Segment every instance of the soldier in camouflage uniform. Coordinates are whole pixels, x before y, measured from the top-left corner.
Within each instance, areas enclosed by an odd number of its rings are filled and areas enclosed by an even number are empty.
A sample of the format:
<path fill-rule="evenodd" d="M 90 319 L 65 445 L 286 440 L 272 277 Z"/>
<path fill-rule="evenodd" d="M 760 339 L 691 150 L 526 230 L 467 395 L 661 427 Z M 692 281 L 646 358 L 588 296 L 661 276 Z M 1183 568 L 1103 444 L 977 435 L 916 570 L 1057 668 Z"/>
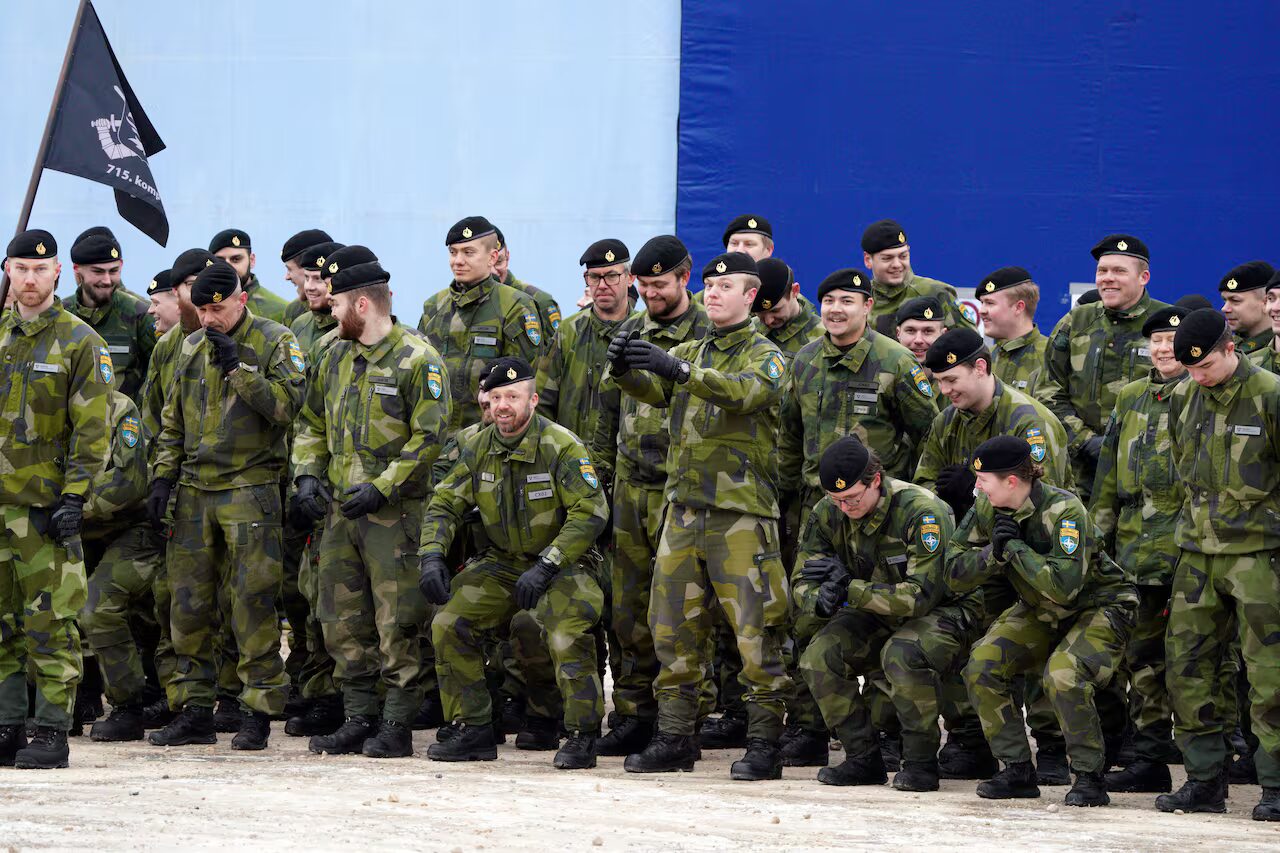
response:
<path fill-rule="evenodd" d="M 885 219 L 871 224 L 864 232 L 861 243 L 865 268 L 871 272 L 874 303 L 871 313 L 871 325 L 880 334 L 893 336 L 897 310 L 905 302 L 915 297 L 932 296 L 943 306 L 946 326 L 950 328 L 975 328 L 977 319 L 972 309 L 960 304 L 955 289 L 944 282 L 916 275 L 911 267 L 910 246 L 904 231 L 897 221 Z"/>
<path fill-rule="evenodd" d="M 1075 480 L 1082 498 L 1088 500 L 1102 443 L 1102 432 L 1121 388 L 1143 375 L 1149 367 L 1149 351 L 1140 330 L 1149 313 L 1165 305 L 1151 298 L 1145 289 L 1150 279 L 1148 248 L 1139 238 L 1119 233 L 1102 239 L 1091 251 L 1097 262 L 1096 278 L 1100 301 L 1075 307 L 1054 327 L 1036 395 L 1066 427 L 1075 471 Z"/>
<path fill-rule="evenodd" d="M 298 262 L 298 257 L 306 249 L 316 244 L 332 242 L 330 235 L 322 229 L 306 229 L 295 234 L 283 244 L 280 257 L 285 267 L 284 279 L 294 286 L 298 297 L 287 304 L 284 314 L 283 324 L 290 328 L 297 319 L 312 310 L 304 293 L 304 289 L 306 278 L 305 273 Z"/>
<path fill-rule="evenodd" d="M 220 621 L 220 589 L 227 587 L 228 618 L 238 646 L 243 720 L 232 746 L 237 749 L 264 749 L 268 741 L 270 717 L 283 711 L 288 682 L 280 655 L 280 628 L 275 608 L 282 577 L 281 482 L 287 467 L 287 434 L 304 396 L 305 360 L 291 333 L 279 324 L 252 314 L 234 268 L 219 260 L 201 270 L 189 291 L 205 328 L 184 340 L 175 372 L 175 384 L 164 407 L 147 509 L 154 524 L 161 524 L 174 485 L 180 483 L 173 508 L 173 533 L 166 558 L 173 595 L 171 625 L 174 648 L 178 656 L 177 693 L 184 707 L 180 716 L 148 739 L 157 746 L 216 742 L 213 724 L 215 667 L 211 639 Z"/>
<path fill-rule="evenodd" d="M 120 283 L 121 248 L 114 238 L 103 235 L 91 235 L 76 243 L 70 250 L 77 290 L 62 300 L 63 306 L 88 324 L 106 340 L 115 370 L 114 387 L 136 401 L 145 378 L 150 355 L 156 344 L 154 322 L 149 315 L 147 302 L 123 289 Z"/>
<path fill-rule="evenodd" d="M 231 228 L 219 232 L 211 240 L 207 251 L 229 263 L 237 273 L 243 292 L 249 296 L 247 306 L 254 315 L 283 324 L 288 304 L 286 300 L 262 286 L 253 270 L 256 264 L 256 257 L 252 250 L 249 235 L 242 230 Z"/>
<path fill-rule="evenodd" d="M 1273 340 L 1270 318 L 1266 310 L 1266 285 L 1275 272 L 1271 265 L 1264 261 L 1251 261 L 1237 266 L 1228 271 L 1219 282 L 1218 289 L 1223 301 L 1222 312 L 1236 337 L 1239 355 L 1245 356 L 1270 347 Z"/>
<path fill-rule="evenodd" d="M 801 348 L 823 336 L 822 322 L 813 305 L 801 294 L 792 269 L 782 260 L 770 257 L 756 260 L 761 284 L 752 306 L 756 331 L 776 345 L 790 364 Z"/>
<path fill-rule="evenodd" d="M 943 319 L 944 315 L 941 304 L 935 297 L 925 296 L 906 300 L 898 309 L 895 315 L 895 339 L 905 348 L 909 350 L 918 362 L 923 365 L 929 348 L 947 329 Z M 941 399 L 936 382 L 933 382 L 934 396 L 939 406 L 945 407 L 945 401 Z M 932 382 L 932 376 L 926 366 L 926 371 Z"/>
<path fill-rule="evenodd" d="M 304 277 L 303 293 L 307 310 L 290 324 L 290 329 L 309 358 L 314 359 L 316 343 L 338 325 L 330 305 L 327 280 L 335 274 L 328 272 L 327 267 L 333 254 L 343 248 L 343 244 L 327 241 L 309 247 L 299 254 L 295 260 Z"/>
<path fill-rule="evenodd" d="M 608 507 L 586 448 L 576 436 L 537 413 L 532 367 L 521 358 L 500 358 L 485 379 L 494 423 L 463 444 L 458 460 L 435 492 L 423 521 L 420 587 L 429 602 L 442 606 L 431 627 L 446 718 L 460 724 L 452 739 L 429 747 L 428 758 L 445 761 L 495 760 L 496 754 L 492 709 L 485 683 L 484 654 L 487 636 L 509 621 L 518 610 L 533 610 L 550 652 L 570 737 L 553 759 L 557 769 L 593 768 L 603 712 L 603 693 L 591 631 L 603 612 L 603 593 L 598 580 L 600 560 L 594 544 L 608 521 Z M 471 506 L 477 508 L 490 545 L 449 582 L 452 572 L 444 559 Z M 531 695 L 554 687 L 542 682 L 543 670 L 524 670 Z"/>
<path fill-rule="evenodd" d="M 644 750 L 628 756 L 624 766 L 629 772 L 662 772 L 691 769 L 699 754 L 694 738 L 708 649 L 711 610 L 718 604 L 733 627 L 741 657 L 748 715 L 747 752 L 731 769 L 731 778 L 747 781 L 780 778 L 784 701 L 791 687 L 780 654 L 789 603 L 777 532 L 776 461 L 774 456 L 778 411 L 787 377 L 786 361 L 776 347 L 752 328 L 750 309 L 759 282 L 755 261 L 744 253 L 727 253 L 712 260 L 703 270 L 706 312 L 715 328 L 704 339 L 677 344 L 670 351 L 624 332 L 611 345 L 610 374 L 625 393 L 651 405 L 670 408 L 666 516 L 655 562 L 649 620 L 660 669 L 653 688 L 658 702 L 658 731 Z"/>
<path fill-rule="evenodd" d="M 1199 309 L 1181 321 L 1174 338 L 1174 356 L 1188 368 L 1190 379 L 1174 385 L 1169 397 L 1169 432 L 1179 478 L 1186 489 L 1174 536 L 1181 553 L 1174 575 L 1166 641 L 1167 681 L 1178 743 L 1182 750 L 1188 781 L 1178 792 L 1157 797 L 1156 806 L 1163 811 L 1225 811 L 1226 786 L 1223 700 L 1216 673 L 1229 653 L 1231 634 L 1238 633 L 1250 687 L 1250 715 L 1259 745 L 1254 757 L 1263 797 L 1252 813 L 1255 820 L 1280 821 L 1280 669 L 1275 664 L 1275 637 L 1280 628 L 1280 537 L 1275 520 L 1280 513 L 1280 378 L 1239 357 L 1224 316 L 1210 309 Z"/>
<path fill-rule="evenodd" d="M 430 344 L 392 322 L 389 276 L 377 261 L 344 265 L 344 258 L 335 256 L 339 269 L 328 282 L 340 338 L 313 369 L 292 455 L 298 508 L 310 521 L 324 521 L 320 552 L 317 610 L 327 647 L 336 664 L 335 679 L 341 686 L 347 720 L 333 735 L 313 737 L 308 748 L 317 753 L 362 753 L 372 757 L 406 757 L 413 754 L 410 726 L 420 704 L 421 631 L 428 621 L 426 603 L 417 587 L 418 541 L 424 502 L 431 490 L 430 469 L 439 449 L 450 406 L 443 360 Z"/>
<path fill-rule="evenodd" d="M 973 463 L 981 495 L 956 532 L 947 558 L 951 587 L 957 591 L 976 588 L 1002 575 L 1016 590 L 1015 603 L 999 615 L 973 647 L 964 676 L 990 746 L 1006 768 L 977 787 L 978 796 L 990 799 L 1031 798 L 1040 796 L 1021 710 L 1015 695 L 1015 677 L 1030 672 L 1042 672 L 1045 689 L 1058 717 L 1076 780 L 1065 799 L 1067 806 L 1097 806 L 1109 803 L 1102 774 L 1105 767 L 1104 742 L 1093 690 L 1108 682 L 1122 661 L 1137 599 L 1131 576 L 1099 549 L 1096 530 L 1077 496 L 1042 482 L 1043 467 L 1032 458 L 1032 446 L 1019 436 L 995 436 L 975 449 Z"/>
<path fill-rule="evenodd" d="M 1256 350 L 1247 357 L 1252 363 L 1275 374 L 1280 374 L 1280 271 L 1276 271 L 1268 281 L 1266 288 L 1265 306 L 1270 321 L 1273 339 L 1267 347 Z"/>
<path fill-rule="evenodd" d="M 599 754 L 611 756 L 628 755 L 645 749 L 654 733 L 659 712 L 653 684 L 660 670 L 649 620 L 653 568 L 666 508 L 663 490 L 669 476 L 670 409 L 623 393 L 616 418 L 602 417 L 591 443 L 592 459 L 599 459 L 603 478 L 613 483 L 613 543 L 611 585 L 612 628 L 619 644 L 620 666 L 614 678 L 613 705 L 620 719 L 599 744 Z M 646 242 L 636 255 L 631 268 L 637 271 L 639 287 L 645 299 L 646 314 L 629 318 L 617 331 L 668 349 L 684 342 L 700 340 L 712 326 L 704 308 L 692 301 L 687 288 L 692 263 L 685 245 L 673 236 L 658 236 Z M 617 393 L 616 378 L 606 378 L 600 387 L 608 394 Z"/>
<path fill-rule="evenodd" d="M 756 214 L 742 214 L 731 220 L 726 227 L 722 235 L 722 243 L 726 252 L 740 252 L 751 256 L 757 263 L 773 256 L 775 247 L 771 224 L 763 217 Z"/>
<path fill-rule="evenodd" d="M 526 295 L 494 279 L 490 273 L 498 250 L 495 227 L 482 217 L 468 217 L 455 224 L 446 237 L 454 279 L 450 285 L 425 301 L 418 328 L 443 357 L 450 382 L 451 410 L 446 436 L 481 419 L 473 391 L 486 364 L 501 356 L 517 355 L 535 364 L 548 345 L 534 302 Z"/>
<path fill-rule="evenodd" d="M 826 496 L 816 504 L 806 523 L 792 580 L 796 610 L 827 621 L 809 642 L 799 666 L 827 726 L 840 739 L 846 759 L 839 765 L 818 771 L 818 780 L 831 785 L 883 784 L 888 779 L 867 699 L 859 690 L 858 677 L 870 678 L 883 668 L 903 731 L 903 766 L 892 782 L 900 791 L 938 790 L 939 706 L 943 679 L 963 664 L 982 610 L 980 591 L 958 598 L 949 593 L 945 577 L 945 553 L 954 527 L 944 504 L 927 490 L 883 474 L 878 457 L 853 436 L 845 436 L 825 450 L 820 463 L 820 478 Z"/>
<path fill-rule="evenodd" d="M 498 253 L 493 265 L 492 278 L 530 297 L 537 307 L 541 325 L 545 335 L 544 348 L 549 348 L 558 332 L 562 319 L 562 315 L 557 302 L 549 293 L 517 278 L 509 269 L 510 255 L 509 247 L 501 230 L 495 227 L 494 232 L 498 242 Z"/>
<path fill-rule="evenodd" d="M 992 373 L 1004 383 L 1029 396 L 1035 396 L 1044 367 L 1048 338 L 1041 334 L 1035 322 L 1035 314 L 1040 298 L 1039 288 L 1025 269 L 1016 267 L 1001 267 L 983 278 L 977 288 L 984 334 L 994 340 Z"/>
<path fill-rule="evenodd" d="M 4 516 L 0 544 L 0 613 L 5 627 L 0 632 L 0 765 L 34 768 L 68 767 L 67 731 L 71 728 L 76 689 L 82 675 L 80 640 L 74 619 L 86 601 L 86 580 L 80 532 L 87 492 L 103 470 L 109 451 L 107 428 L 108 396 L 114 378 L 111 357 L 102 338 L 55 299 L 54 292 L 61 271 L 55 240 L 47 231 L 30 230 L 17 235 L 7 246 L 5 266 L 15 303 L 0 318 L 0 388 L 5 389 L 1 417 L 7 428 L 0 432 L 0 515 Z M 29 745 L 25 733 L 28 705 L 28 665 L 34 674 L 36 734 Z"/>

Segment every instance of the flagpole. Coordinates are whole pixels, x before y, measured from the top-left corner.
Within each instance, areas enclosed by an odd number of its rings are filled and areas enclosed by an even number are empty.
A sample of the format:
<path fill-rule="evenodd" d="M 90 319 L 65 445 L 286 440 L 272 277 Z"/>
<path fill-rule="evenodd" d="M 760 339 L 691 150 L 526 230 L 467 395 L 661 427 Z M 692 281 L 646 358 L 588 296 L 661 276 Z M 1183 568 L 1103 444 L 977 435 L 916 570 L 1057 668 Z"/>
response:
<path fill-rule="evenodd" d="M 51 134 L 71 63 L 78 34 L 81 28 L 85 12 L 91 0 L 80 0 L 68 42 L 40 145 L 15 231 L 15 235 L 27 229 L 36 194 L 51 141 Z M 0 282 L 0 311 L 2 311 L 7 295 L 9 280 L 6 272 Z"/>

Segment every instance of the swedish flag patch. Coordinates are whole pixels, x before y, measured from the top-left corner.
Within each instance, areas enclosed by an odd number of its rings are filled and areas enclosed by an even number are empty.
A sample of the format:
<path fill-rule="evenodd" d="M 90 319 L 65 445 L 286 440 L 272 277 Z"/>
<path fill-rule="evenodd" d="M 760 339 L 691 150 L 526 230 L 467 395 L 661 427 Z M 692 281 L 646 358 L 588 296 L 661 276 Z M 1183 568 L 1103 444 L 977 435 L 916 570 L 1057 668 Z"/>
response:
<path fill-rule="evenodd" d="M 764 364 L 764 369 L 767 376 L 776 382 L 782 377 L 785 371 L 785 364 L 780 354 L 776 352 L 772 352 Z"/>
<path fill-rule="evenodd" d="M 99 347 L 98 366 L 100 374 L 104 382 L 108 384 L 112 383 L 114 375 L 113 364 L 108 349 L 104 347 Z"/>
<path fill-rule="evenodd" d="M 535 346 L 541 344 L 542 334 L 540 324 L 536 315 L 532 313 L 525 313 L 523 316 L 523 325 L 526 335 Z"/>
<path fill-rule="evenodd" d="M 442 392 L 442 371 L 439 365 L 428 363 L 426 367 L 426 371 L 427 387 L 434 399 L 440 399 Z"/>
<path fill-rule="evenodd" d="M 910 375 L 918 390 L 925 396 L 931 398 L 933 397 L 933 389 L 927 377 L 919 366 L 912 367 Z"/>
<path fill-rule="evenodd" d="M 1028 428 L 1025 433 L 1025 437 L 1031 448 L 1030 453 L 1032 459 L 1036 462 L 1041 462 L 1047 457 L 1047 445 L 1043 434 L 1041 430 L 1037 428 Z"/>
<path fill-rule="evenodd" d="M 302 353 L 296 341 L 290 340 L 288 343 L 288 352 L 290 360 L 296 369 L 301 372 L 305 372 L 305 361 Z"/>
<path fill-rule="evenodd" d="M 127 447 L 132 448 L 137 445 L 140 437 L 140 423 L 138 418 L 132 416 L 128 416 L 120 422 L 120 435 L 122 440 Z"/>
<path fill-rule="evenodd" d="M 921 517 L 921 523 L 919 533 L 921 543 L 929 553 L 935 553 L 941 545 L 941 530 L 934 515 L 926 514 Z"/>
<path fill-rule="evenodd" d="M 1059 544 L 1065 554 L 1070 555 L 1075 553 L 1079 546 L 1079 532 L 1077 522 L 1070 520 L 1062 520 L 1059 531 Z"/>
<path fill-rule="evenodd" d="M 580 473 L 584 481 L 594 489 L 599 487 L 599 480 L 592 464 L 588 458 L 578 458 Z"/>

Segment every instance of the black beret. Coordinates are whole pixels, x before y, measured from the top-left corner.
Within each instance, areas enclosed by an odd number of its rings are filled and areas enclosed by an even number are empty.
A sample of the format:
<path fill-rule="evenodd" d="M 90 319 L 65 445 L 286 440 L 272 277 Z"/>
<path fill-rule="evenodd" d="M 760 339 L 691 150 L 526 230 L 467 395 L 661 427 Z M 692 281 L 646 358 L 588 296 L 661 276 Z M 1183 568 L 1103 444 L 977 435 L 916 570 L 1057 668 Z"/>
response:
<path fill-rule="evenodd" d="M 208 250 L 212 254 L 222 249 L 232 248 L 251 250 L 251 242 L 248 234 L 241 229 L 229 228 L 217 233 L 210 242 Z"/>
<path fill-rule="evenodd" d="M 307 229 L 297 233 L 288 239 L 284 244 L 281 251 L 281 261 L 286 262 L 296 258 L 304 249 L 320 243 L 333 241 L 331 237 L 326 231 L 319 229 Z"/>
<path fill-rule="evenodd" d="M 114 240 L 116 239 L 114 233 L 109 227 L 100 225 L 88 228 L 79 234 L 72 242 L 73 246 L 89 236 L 104 236 Z"/>
<path fill-rule="evenodd" d="M 971 329 L 963 327 L 949 330 L 938 337 L 926 352 L 923 365 L 935 374 L 969 362 L 981 356 L 986 356 L 990 365 L 990 357 L 982 335 Z"/>
<path fill-rule="evenodd" d="M 1226 316 L 1211 308 L 1203 308 L 1191 312 L 1181 320 L 1174 337 L 1174 354 L 1178 361 L 1186 365 L 1193 365 L 1200 362 L 1207 355 L 1223 336 L 1227 327 Z"/>
<path fill-rule="evenodd" d="M 1268 282 L 1275 273 L 1274 268 L 1267 262 L 1259 260 L 1241 264 L 1231 269 L 1219 282 L 1218 289 L 1220 293 L 1234 293 L 1266 288 Z"/>
<path fill-rule="evenodd" d="M 627 247 L 622 241 L 612 238 L 606 238 L 592 243 L 583 253 L 580 258 L 579 263 L 589 269 L 613 265 L 619 263 L 624 263 L 630 260 L 630 254 Z"/>
<path fill-rule="evenodd" d="M 836 492 L 843 491 L 851 487 L 860 480 L 867 468 L 870 460 L 870 451 L 856 436 L 846 435 L 832 442 L 823 453 L 819 462 L 819 477 L 821 486 L 825 491 Z"/>
<path fill-rule="evenodd" d="M 526 360 L 520 357 L 511 356 L 498 359 L 494 362 L 488 374 L 482 381 L 481 386 L 483 390 L 490 391 L 503 386 L 534 378 L 534 373 L 532 368 Z"/>
<path fill-rule="evenodd" d="M 173 287 L 171 273 L 171 269 L 165 269 L 155 274 L 147 289 L 148 295 L 155 295 L 160 293 L 172 291 Z"/>
<path fill-rule="evenodd" d="M 672 235 L 662 235 L 650 239 L 641 248 L 633 260 L 633 273 L 644 276 L 660 276 L 673 269 L 689 258 L 689 253 L 684 243 Z"/>
<path fill-rule="evenodd" d="M 910 320 L 920 320 L 944 322 L 945 318 L 942 306 L 938 299 L 932 296 L 922 296 L 905 301 L 895 314 L 895 320 L 898 325 Z"/>
<path fill-rule="evenodd" d="M 315 271 L 323 269 L 327 264 L 329 257 L 342 248 L 343 244 L 332 241 L 327 241 L 309 246 L 296 256 L 297 265 L 305 270 Z"/>
<path fill-rule="evenodd" d="M 379 262 L 375 261 L 350 265 L 343 268 L 329 280 L 328 290 L 332 294 L 340 293 L 376 284 L 389 282 L 390 274 L 382 268 Z"/>
<path fill-rule="evenodd" d="M 209 252 L 203 249 L 195 248 L 186 250 L 176 258 L 171 269 L 171 276 L 174 286 L 181 284 L 189 277 L 197 274 L 206 267 L 212 265 L 217 259 Z"/>
<path fill-rule="evenodd" d="M 447 233 L 445 244 L 447 246 L 479 238 L 496 233 L 496 229 L 484 216 L 470 216 L 461 220 L 452 226 Z"/>
<path fill-rule="evenodd" d="M 760 282 L 752 307 L 753 312 L 769 310 L 775 307 L 789 295 L 795 280 L 793 270 L 781 259 L 770 257 L 758 261 L 756 265 Z"/>
<path fill-rule="evenodd" d="M 1188 312 L 1204 308 L 1212 308 L 1213 304 L 1205 297 L 1199 294 L 1190 294 L 1180 297 L 1175 303 L 1176 306 L 1186 309 Z"/>
<path fill-rule="evenodd" d="M 745 214 L 734 218 L 727 226 L 722 237 L 723 245 L 727 248 L 731 236 L 736 233 L 756 233 L 772 239 L 773 235 L 770 223 L 761 216 Z"/>
<path fill-rule="evenodd" d="M 1076 301 L 1076 305 L 1086 305 L 1099 302 L 1101 298 L 1100 292 L 1095 288 L 1082 293 Z"/>
<path fill-rule="evenodd" d="M 81 265 L 90 264 L 109 263 L 121 259 L 121 250 L 119 244 L 114 238 L 103 235 L 92 235 L 79 241 L 73 245 L 70 253 L 72 263 Z"/>
<path fill-rule="evenodd" d="M 322 278 L 330 278 L 342 270 L 359 265 L 379 262 L 378 257 L 367 247 L 360 245 L 341 246 L 337 243 L 338 247 L 329 254 L 323 267 L 320 271 Z M 386 278 L 389 282 L 389 273 Z"/>
<path fill-rule="evenodd" d="M 996 270 L 983 278 L 977 288 L 977 292 L 979 296 L 995 292 L 1031 281 L 1031 275 L 1026 269 L 1016 266 L 1007 266 Z"/>
<path fill-rule="evenodd" d="M 1030 444 L 1022 437 L 1007 435 L 998 435 L 980 444 L 973 454 L 973 470 L 980 472 L 1002 473 L 1016 469 L 1031 457 L 1032 449 Z"/>
<path fill-rule="evenodd" d="M 1149 262 L 1149 250 L 1145 243 L 1138 238 L 1128 234 L 1113 234 L 1104 238 L 1092 248 L 1091 253 L 1095 260 L 1100 259 L 1103 255 L 1116 254 L 1138 258 Z"/>
<path fill-rule="evenodd" d="M 1268 291 L 1275 288 L 1280 287 L 1280 270 L 1277 270 L 1268 281 L 1266 287 Z"/>
<path fill-rule="evenodd" d="M 861 245 L 864 252 L 872 255 L 888 249 L 895 249 L 907 244 L 906 235 L 899 223 L 893 220 L 885 219 L 874 223 L 867 227 L 862 237 Z"/>
<path fill-rule="evenodd" d="M 751 256 L 741 252 L 731 252 L 719 255 L 709 261 L 704 267 L 702 273 L 702 280 L 723 275 L 738 274 L 747 274 L 758 278 L 758 269 L 755 261 Z"/>
<path fill-rule="evenodd" d="M 1142 334 L 1148 338 L 1156 332 L 1175 331 L 1180 325 L 1183 318 L 1190 314 L 1193 309 L 1173 305 L 1163 307 L 1152 312 L 1142 326 Z"/>
<path fill-rule="evenodd" d="M 219 259 L 199 272 L 191 288 L 190 298 L 193 305 L 198 306 L 220 303 L 237 292 L 239 288 L 239 277 L 235 270 L 224 260 Z"/>
<path fill-rule="evenodd" d="M 844 268 L 829 274 L 819 285 L 817 293 L 819 303 L 827 293 L 838 290 L 847 290 L 870 297 L 872 294 L 870 277 L 866 272 L 852 268 Z"/>
<path fill-rule="evenodd" d="M 500 249 L 507 246 L 504 235 L 500 228 L 494 226 L 494 232 L 499 244 Z"/>
<path fill-rule="evenodd" d="M 40 260 L 51 258 L 57 255 L 57 243 L 53 236 L 47 231 L 39 229 L 30 229 L 15 236 L 8 244 L 5 254 L 7 258 L 15 258 Z"/>

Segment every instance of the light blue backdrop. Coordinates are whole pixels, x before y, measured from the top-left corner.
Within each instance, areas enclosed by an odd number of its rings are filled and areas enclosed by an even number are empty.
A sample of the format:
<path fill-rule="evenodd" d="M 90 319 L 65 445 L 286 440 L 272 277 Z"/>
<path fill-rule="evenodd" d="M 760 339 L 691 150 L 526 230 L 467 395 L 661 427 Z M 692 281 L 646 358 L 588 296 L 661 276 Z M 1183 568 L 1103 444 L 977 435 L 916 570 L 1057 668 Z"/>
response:
<path fill-rule="evenodd" d="M 342 242 L 368 244 L 392 271 L 397 310 L 403 320 L 417 322 L 423 299 L 449 282 L 444 233 L 461 216 L 483 213 L 502 228 L 512 249 L 512 271 L 558 296 L 568 316 L 582 289 L 578 257 L 589 242 L 612 235 L 636 249 L 646 238 L 674 227 L 681 10 L 676 0 L 617 0 L 613 2 L 338 2 L 334 0 L 96 0 L 96 8 L 128 79 L 169 148 L 151 161 L 172 224 L 169 247 L 162 249 L 118 217 L 109 187 L 46 171 L 31 220 L 66 244 L 85 227 L 105 222 L 124 244 L 126 282 L 139 289 L 186 247 L 205 246 L 214 232 L 233 225 L 251 233 L 263 283 L 291 298 L 278 256 L 282 241 L 301 228 L 322 226 Z M 0 147 L 0 226 L 6 239 L 16 221 L 75 10 L 74 0 L 0 4 L 0 72 L 8 115 Z M 60 292 L 71 288 L 68 266 Z"/>

